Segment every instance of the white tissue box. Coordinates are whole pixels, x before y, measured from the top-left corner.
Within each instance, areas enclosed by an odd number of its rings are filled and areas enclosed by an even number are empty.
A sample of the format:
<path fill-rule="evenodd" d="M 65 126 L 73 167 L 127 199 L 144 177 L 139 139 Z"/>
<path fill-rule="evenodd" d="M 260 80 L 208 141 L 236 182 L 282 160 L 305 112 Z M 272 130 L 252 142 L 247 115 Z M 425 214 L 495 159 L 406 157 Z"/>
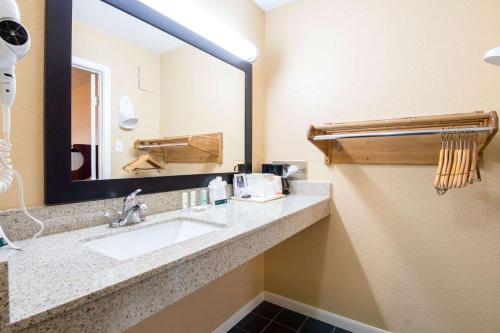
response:
<path fill-rule="evenodd" d="M 227 199 L 226 186 L 227 184 L 224 180 L 223 182 L 221 177 L 217 177 L 217 178 L 211 181 L 208 187 L 209 188 L 209 192 L 210 202 L 216 205 L 227 203 Z"/>

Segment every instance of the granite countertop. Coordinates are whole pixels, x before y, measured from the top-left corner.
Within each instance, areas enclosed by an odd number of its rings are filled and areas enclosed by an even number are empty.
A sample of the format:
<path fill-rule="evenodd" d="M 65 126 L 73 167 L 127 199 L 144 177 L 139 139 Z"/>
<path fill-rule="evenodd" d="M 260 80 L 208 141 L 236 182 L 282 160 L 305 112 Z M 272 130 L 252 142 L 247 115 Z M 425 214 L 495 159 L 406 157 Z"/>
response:
<path fill-rule="evenodd" d="M 25 326 L 22 322 L 34 323 L 42 321 L 123 288 L 202 255 L 225 244 L 250 235 L 257 231 L 305 209 L 329 201 L 330 196 L 329 192 L 291 194 L 285 198 L 263 204 L 257 203 L 230 201 L 227 205 L 213 206 L 203 212 L 182 211 L 178 210 L 148 217 L 145 222 L 134 226 L 111 229 L 104 225 L 62 233 L 16 243 L 23 251 L 0 250 L 0 261 L 8 261 L 9 279 L 10 322 Z M 224 226 L 218 230 L 129 260 L 117 260 L 98 253 L 84 245 L 86 241 L 153 225 L 173 218 L 185 218 L 205 221 Z"/>

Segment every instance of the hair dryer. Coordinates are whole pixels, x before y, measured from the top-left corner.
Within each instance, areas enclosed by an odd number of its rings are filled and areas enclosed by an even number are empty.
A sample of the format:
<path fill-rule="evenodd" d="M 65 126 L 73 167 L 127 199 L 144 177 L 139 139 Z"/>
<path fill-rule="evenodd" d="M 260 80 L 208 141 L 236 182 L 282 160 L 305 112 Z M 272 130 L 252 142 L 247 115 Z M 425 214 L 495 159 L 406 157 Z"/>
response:
<path fill-rule="evenodd" d="M 16 93 L 15 65 L 19 59 L 23 57 L 28 51 L 30 47 L 30 40 L 28 32 L 20 23 L 20 14 L 15 0 L 0 0 L 0 39 L 0 103 L 3 113 L 3 133 L 4 139 L 0 143 L 0 153 L 2 161 L 2 169 L 0 169 L 0 193 L 7 191 L 11 184 L 13 179 L 12 167 L 10 164 L 10 109 L 13 103 Z"/>
<path fill-rule="evenodd" d="M 15 0 L 0 0 L 0 36 L 0 103 L 3 109 L 3 129 L 4 135 L 10 133 L 10 109 L 15 98 L 16 90 L 15 65 L 17 61 L 27 54 L 31 44 L 31 40 L 28 31 L 20 24 L 20 14 Z"/>
<path fill-rule="evenodd" d="M 22 181 L 20 175 L 13 169 L 10 154 L 11 150 L 10 135 L 10 129 L 11 107 L 14 101 L 16 93 L 16 85 L 15 66 L 18 60 L 28 53 L 31 43 L 29 33 L 22 25 L 20 21 L 20 14 L 19 9 L 15 0 L 0 0 L 0 104 L 2 108 L 3 132 L 3 139 L 0 139 L 0 193 L 6 192 L 10 187 L 15 176 L 19 186 L 19 196 L 21 207 L 26 214 L 37 223 L 41 225 L 42 229 L 34 236 L 37 237 L 43 230 L 43 223 L 30 215 L 27 211 L 25 206 Z M 0 244 L 2 239 L 14 248 L 15 248 L 5 235 L 0 226 Z"/>

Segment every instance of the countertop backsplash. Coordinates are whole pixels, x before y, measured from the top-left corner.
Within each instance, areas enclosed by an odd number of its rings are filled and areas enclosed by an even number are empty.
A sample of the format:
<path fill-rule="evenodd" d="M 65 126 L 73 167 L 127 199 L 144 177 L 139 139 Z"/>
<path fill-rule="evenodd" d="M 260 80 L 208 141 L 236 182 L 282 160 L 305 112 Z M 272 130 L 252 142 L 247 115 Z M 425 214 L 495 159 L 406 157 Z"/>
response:
<path fill-rule="evenodd" d="M 68 204 L 49 206 L 32 207 L 28 209 L 33 216 L 43 221 L 45 225 L 43 236 L 90 227 L 108 223 L 105 213 L 108 211 L 117 211 L 121 209 L 123 201 L 123 197 L 111 199 L 99 200 Z M 12 209 L 10 210 L 0 211 L 0 224 L 10 239 L 14 241 L 22 240 L 32 237 L 38 230 L 39 226 L 32 221 L 19 209 Z M 175 210 L 182 208 L 182 193 L 195 190 L 200 192 L 203 188 L 139 195 L 137 198 L 139 202 L 145 203 L 148 207 L 147 215 L 152 215 Z M 232 184 L 226 188 L 230 194 L 232 191 Z"/>
<path fill-rule="evenodd" d="M 111 199 L 99 200 L 68 204 L 49 206 L 32 207 L 28 209 L 31 214 L 45 223 L 44 236 L 69 231 L 90 227 L 108 223 L 105 213 L 108 211 L 116 211 L 121 209 L 123 197 Z M 32 237 L 37 231 L 39 227 L 32 221 L 19 209 L 12 209 L 10 210 L 0 211 L 0 224 L 11 240 L 16 241 L 26 239 Z M 199 191 L 207 188 L 199 188 L 140 195 L 137 200 L 144 203 L 148 206 L 148 215 L 152 215 L 177 210 L 182 208 L 182 192 L 189 192 L 194 190 Z M 290 181 L 290 189 L 292 193 L 299 192 L 321 195 L 326 193 L 315 193 L 318 191 L 324 191 L 325 187 L 321 187 L 315 186 L 316 182 L 300 181 Z M 228 197 L 232 196 L 232 185 L 227 186 Z"/>

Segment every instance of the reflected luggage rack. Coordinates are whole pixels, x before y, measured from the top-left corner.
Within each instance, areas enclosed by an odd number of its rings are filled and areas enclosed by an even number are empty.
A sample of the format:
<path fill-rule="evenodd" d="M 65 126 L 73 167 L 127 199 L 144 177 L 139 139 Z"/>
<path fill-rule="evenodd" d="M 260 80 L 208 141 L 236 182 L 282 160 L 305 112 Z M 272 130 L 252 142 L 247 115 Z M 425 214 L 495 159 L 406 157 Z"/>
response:
<path fill-rule="evenodd" d="M 160 170 L 165 169 L 168 163 L 223 163 L 223 133 L 219 132 L 218 133 L 200 134 L 193 135 L 165 137 L 152 139 L 136 140 L 134 144 L 135 149 L 146 154 L 144 154 L 134 161 L 124 166 L 123 170 L 129 172 L 133 172 L 149 170 Z"/>

